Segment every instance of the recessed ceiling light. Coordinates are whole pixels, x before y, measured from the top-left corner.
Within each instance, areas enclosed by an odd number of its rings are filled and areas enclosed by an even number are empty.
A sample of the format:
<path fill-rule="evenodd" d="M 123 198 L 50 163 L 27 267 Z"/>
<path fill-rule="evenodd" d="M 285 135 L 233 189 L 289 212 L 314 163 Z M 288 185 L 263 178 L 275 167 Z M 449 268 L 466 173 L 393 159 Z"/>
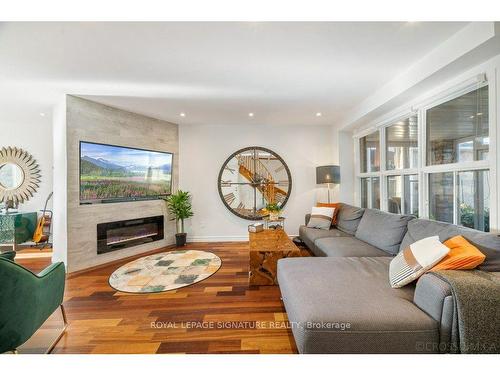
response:
<path fill-rule="evenodd" d="M 249 113 L 248 114 L 249 117 L 254 117 L 254 113 L 251 112 Z"/>
<path fill-rule="evenodd" d="M 316 117 L 321 117 L 322 115 L 322 113 L 321 112 L 317 112 L 316 115 Z"/>
<path fill-rule="evenodd" d="M 481 116 L 484 114 L 482 112 L 478 112 L 477 115 L 477 116 Z"/>
<path fill-rule="evenodd" d="M 476 116 L 472 115 L 468 118 L 472 119 Z"/>
<path fill-rule="evenodd" d="M 40 112 L 39 114 L 41 117 L 45 117 L 46 114 L 44 112 Z"/>
<path fill-rule="evenodd" d="M 183 112 L 181 112 L 180 115 L 180 117 L 184 117 L 187 115 Z"/>

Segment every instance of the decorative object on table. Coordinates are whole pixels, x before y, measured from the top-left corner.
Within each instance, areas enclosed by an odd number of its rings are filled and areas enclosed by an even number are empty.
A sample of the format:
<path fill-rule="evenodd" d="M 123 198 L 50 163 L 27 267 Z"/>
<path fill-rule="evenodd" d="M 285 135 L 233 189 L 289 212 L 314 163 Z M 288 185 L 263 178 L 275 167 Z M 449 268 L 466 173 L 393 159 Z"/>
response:
<path fill-rule="evenodd" d="M 149 293 L 162 292 L 180 288 L 197 283 L 207 278 L 217 272 L 221 266 L 222 262 L 218 256 L 210 252 L 194 250 L 178 250 L 176 251 L 164 252 L 143 257 L 128 263 L 114 271 L 109 280 L 110 286 L 119 291 L 133 293 Z"/>
<path fill-rule="evenodd" d="M 48 349 L 47 353 L 52 350 L 64 333 L 67 325 L 66 316 L 62 305 L 65 286 L 65 268 L 63 262 L 53 263 L 37 275 L 0 255 L 0 283 L 2 290 L 0 294 L 0 353 L 9 351 L 14 352 L 32 336 L 52 314 L 60 307 L 64 324 L 62 331 Z"/>
<path fill-rule="evenodd" d="M 267 215 L 265 208 L 268 203 L 279 203 L 282 209 L 290 197 L 292 186 L 292 180 L 289 168 L 281 157 L 270 149 L 254 146 L 235 151 L 223 164 L 218 177 L 218 188 L 220 197 L 227 208 L 238 217 L 249 220 L 260 220 Z"/>
<path fill-rule="evenodd" d="M 3 147 L 0 151 L 0 202 L 8 202 L 9 206 L 17 207 L 20 203 L 23 203 L 32 197 L 39 187 L 41 175 L 39 167 L 32 155 L 22 149 L 15 147 Z"/>
<path fill-rule="evenodd" d="M 264 223 L 264 229 L 284 229 L 285 219 L 285 217 L 277 217 L 276 219 L 272 219 L 268 216 L 263 219 Z"/>
<path fill-rule="evenodd" d="M 4 206 L 5 204 L 5 213 L 10 213 L 17 212 L 18 206 L 14 204 L 14 200 L 10 198 L 6 200 Z"/>
<path fill-rule="evenodd" d="M 313 207 L 311 211 L 311 215 L 308 224 L 307 222 L 307 227 L 310 228 L 329 230 L 331 226 L 335 210 L 333 207 Z"/>
<path fill-rule="evenodd" d="M 261 223 L 255 223 L 248 226 L 248 232 L 252 233 L 256 233 L 260 232 L 264 230 L 264 225 Z"/>
<path fill-rule="evenodd" d="M 166 202 L 169 213 L 173 216 L 176 223 L 177 232 L 175 236 L 176 238 L 176 247 L 184 246 L 186 243 L 187 234 L 184 227 L 184 220 L 194 215 L 192 211 L 191 197 L 189 192 L 180 190 L 179 189 L 176 193 L 172 194 L 164 199 Z"/>
<path fill-rule="evenodd" d="M 269 214 L 269 219 L 273 221 L 277 220 L 280 216 L 281 210 L 281 204 L 279 203 L 270 203 L 266 205 L 266 210 Z"/>
<path fill-rule="evenodd" d="M 298 248 L 287 235 L 282 228 L 277 230 L 267 230 L 257 233 L 249 233 L 250 258 L 249 285 L 277 285 L 277 264 L 279 259 L 291 257 L 306 257 L 311 255 L 307 250 Z"/>
<path fill-rule="evenodd" d="M 7 245 L 12 246 L 13 250 L 17 250 L 17 245 L 26 242 L 31 241 L 37 224 L 37 212 L 20 212 L 14 213 L 10 212 L 0 214 L 0 245 Z"/>
<path fill-rule="evenodd" d="M 326 184 L 328 192 L 328 203 L 330 203 L 330 184 L 340 184 L 340 167 L 335 165 L 326 165 L 322 166 L 316 167 L 316 184 Z"/>
<path fill-rule="evenodd" d="M 48 202 L 52 198 L 53 194 L 52 191 L 47 198 L 45 203 L 44 208 L 41 212 L 43 212 L 38 222 L 35 232 L 33 236 L 33 242 L 35 242 L 36 246 L 41 246 L 41 249 L 44 249 L 49 243 L 51 232 L 51 228 L 53 212 L 47 209 Z"/>

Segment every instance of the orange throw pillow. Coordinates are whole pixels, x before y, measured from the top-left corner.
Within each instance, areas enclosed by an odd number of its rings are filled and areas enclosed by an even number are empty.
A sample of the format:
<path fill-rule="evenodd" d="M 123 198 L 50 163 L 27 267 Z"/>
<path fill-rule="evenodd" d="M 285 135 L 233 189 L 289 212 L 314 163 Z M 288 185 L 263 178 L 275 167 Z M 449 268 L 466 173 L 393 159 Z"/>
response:
<path fill-rule="evenodd" d="M 470 243 L 462 236 L 458 235 L 447 240 L 443 244 L 449 248 L 450 248 L 450 252 L 435 266 L 430 271 L 443 270 L 463 270 L 472 269 L 484 262 L 486 256 Z"/>
<path fill-rule="evenodd" d="M 342 203 L 323 203 L 317 202 L 316 207 L 330 207 L 335 209 L 334 212 L 334 214 L 332 220 L 332 225 L 336 225 L 337 223 L 337 217 L 340 210 L 341 204 Z"/>

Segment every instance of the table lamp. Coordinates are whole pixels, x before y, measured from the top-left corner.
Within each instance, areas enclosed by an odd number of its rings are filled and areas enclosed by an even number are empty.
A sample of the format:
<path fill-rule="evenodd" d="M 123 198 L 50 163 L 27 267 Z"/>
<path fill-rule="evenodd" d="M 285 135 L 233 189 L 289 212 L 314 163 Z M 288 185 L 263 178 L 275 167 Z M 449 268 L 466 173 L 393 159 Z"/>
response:
<path fill-rule="evenodd" d="M 330 184 L 340 184 L 340 167 L 335 165 L 327 165 L 323 166 L 316 167 L 316 184 L 327 184 L 328 194 L 328 203 L 330 203 Z"/>

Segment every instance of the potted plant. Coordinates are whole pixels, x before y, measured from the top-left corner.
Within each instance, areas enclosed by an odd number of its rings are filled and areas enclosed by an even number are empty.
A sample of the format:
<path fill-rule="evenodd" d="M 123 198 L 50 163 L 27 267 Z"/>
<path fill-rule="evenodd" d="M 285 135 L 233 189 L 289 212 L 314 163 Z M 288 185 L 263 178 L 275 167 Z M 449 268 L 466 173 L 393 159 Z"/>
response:
<path fill-rule="evenodd" d="M 172 194 L 165 199 L 168 211 L 173 216 L 173 220 L 176 220 L 176 224 L 177 232 L 175 236 L 176 238 L 176 246 L 178 247 L 186 245 L 186 235 L 184 228 L 184 219 L 186 219 L 193 216 L 190 192 L 179 190 L 176 193 Z"/>
<path fill-rule="evenodd" d="M 278 220 L 280 216 L 280 210 L 281 212 L 280 204 L 278 203 L 269 203 L 268 205 L 267 203 L 266 209 L 269 213 L 269 219 L 272 220 Z"/>

